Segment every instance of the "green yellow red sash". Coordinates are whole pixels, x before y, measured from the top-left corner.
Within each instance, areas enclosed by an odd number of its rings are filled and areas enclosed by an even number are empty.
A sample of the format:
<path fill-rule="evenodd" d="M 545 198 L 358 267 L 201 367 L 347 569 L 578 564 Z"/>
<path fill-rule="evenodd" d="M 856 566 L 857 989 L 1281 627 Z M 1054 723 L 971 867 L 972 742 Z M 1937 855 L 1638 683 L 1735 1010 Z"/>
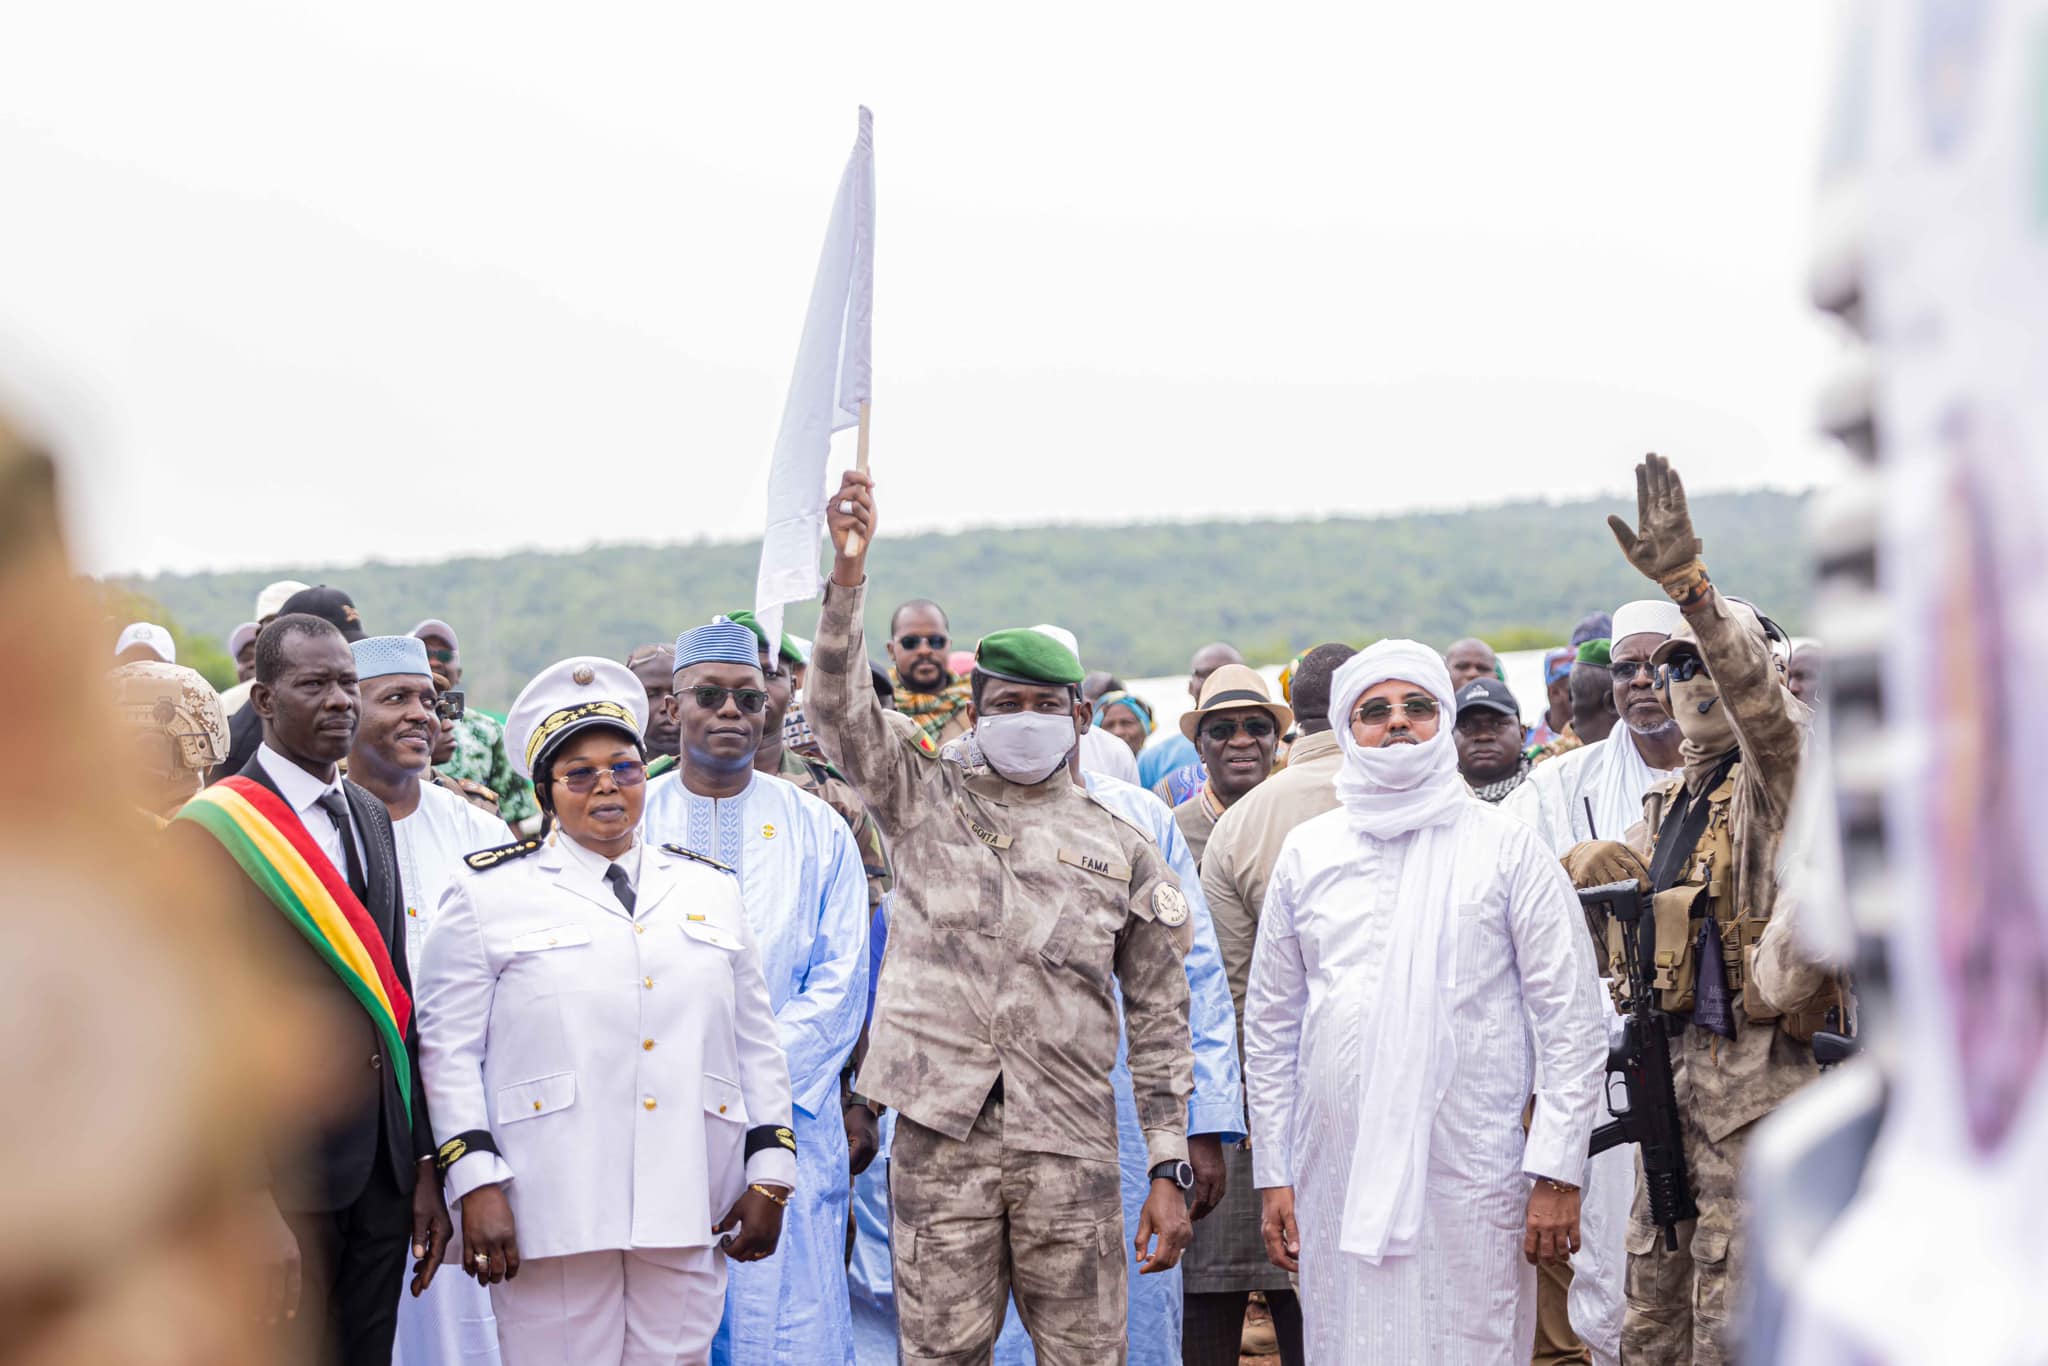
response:
<path fill-rule="evenodd" d="M 203 790 L 180 810 L 176 819 L 194 822 L 211 834 L 331 968 L 369 1014 L 382 1039 L 409 1117 L 413 1076 L 404 1042 L 412 1004 L 394 969 L 385 944 L 370 915 L 297 816 L 273 791 L 250 779 L 233 775 Z"/>

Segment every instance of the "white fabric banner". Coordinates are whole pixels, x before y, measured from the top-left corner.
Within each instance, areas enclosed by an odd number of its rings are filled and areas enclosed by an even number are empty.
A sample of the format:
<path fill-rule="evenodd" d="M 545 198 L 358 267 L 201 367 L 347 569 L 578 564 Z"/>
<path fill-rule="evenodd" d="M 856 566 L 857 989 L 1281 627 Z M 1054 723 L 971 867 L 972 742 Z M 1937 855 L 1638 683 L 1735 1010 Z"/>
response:
<path fill-rule="evenodd" d="M 861 107 L 855 145 L 844 170 L 830 216 L 770 470 L 765 528 L 755 596 L 756 618 L 770 641 L 780 638 L 783 605 L 817 598 L 820 588 L 818 553 L 824 523 L 826 471 L 832 433 L 857 424 L 860 406 L 871 398 L 871 335 L 873 286 L 874 186 L 871 112 Z"/>

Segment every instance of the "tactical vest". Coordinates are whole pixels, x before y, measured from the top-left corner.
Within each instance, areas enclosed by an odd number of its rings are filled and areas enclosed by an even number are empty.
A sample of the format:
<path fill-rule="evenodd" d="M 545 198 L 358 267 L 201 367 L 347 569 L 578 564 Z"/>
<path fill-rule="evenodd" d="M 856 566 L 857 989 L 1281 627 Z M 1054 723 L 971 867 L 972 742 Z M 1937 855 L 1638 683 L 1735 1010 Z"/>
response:
<path fill-rule="evenodd" d="M 1737 902 L 1737 867 L 1731 829 L 1732 800 L 1743 765 L 1737 761 L 1708 792 L 1704 827 L 1690 851 L 1671 850 L 1668 857 L 1684 860 L 1666 888 L 1653 894 L 1650 908 L 1653 930 L 1648 947 L 1657 1008 L 1672 1014 L 1691 1015 L 1699 1005 L 1701 943 L 1718 941 L 1730 1022 L 1734 1028 L 1774 1022 L 1797 1042 L 1809 1042 L 1821 1028 L 1841 1029 L 1847 1014 L 1846 994 L 1839 980 L 1831 979 L 1820 992 L 1792 1012 L 1780 1014 L 1751 989 L 1757 945 L 1769 918 Z M 1684 831 L 1665 824 L 1682 779 L 1656 786 L 1646 797 L 1646 817 L 1655 834 L 1652 868 L 1665 864 L 1665 839 L 1683 839 Z M 1619 925 L 1609 921 L 1607 945 L 1611 971 L 1617 981 L 1624 980 Z M 1702 937 L 1702 922 L 1710 920 L 1715 930 Z"/>

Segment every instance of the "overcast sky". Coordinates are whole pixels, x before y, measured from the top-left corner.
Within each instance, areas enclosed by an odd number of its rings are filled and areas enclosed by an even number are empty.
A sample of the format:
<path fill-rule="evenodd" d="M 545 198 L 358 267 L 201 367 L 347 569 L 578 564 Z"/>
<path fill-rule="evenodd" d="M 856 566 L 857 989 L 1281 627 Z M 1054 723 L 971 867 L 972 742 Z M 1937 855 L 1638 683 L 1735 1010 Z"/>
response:
<path fill-rule="evenodd" d="M 1623 491 L 1641 450 L 1671 453 L 1694 488 L 1812 485 L 1833 469 L 1811 420 L 1837 342 L 1805 300 L 1815 161 L 1833 47 L 1833 5 L 960 5 L 114 4 L 9 4 L 0 63 L 0 393 L 65 447 L 78 554 L 93 571 L 332 563 L 759 532 L 766 467 L 831 196 L 863 101 L 875 110 L 878 201 L 873 451 L 884 528 L 1253 514 L 1301 516 Z"/>

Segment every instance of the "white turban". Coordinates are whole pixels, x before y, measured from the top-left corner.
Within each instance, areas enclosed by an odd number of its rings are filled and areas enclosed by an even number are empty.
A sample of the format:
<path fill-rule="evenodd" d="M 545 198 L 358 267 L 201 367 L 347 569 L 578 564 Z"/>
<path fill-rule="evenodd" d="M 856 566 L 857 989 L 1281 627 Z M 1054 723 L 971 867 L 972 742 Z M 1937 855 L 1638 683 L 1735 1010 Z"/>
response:
<path fill-rule="evenodd" d="M 1409 639 L 1382 639 L 1344 663 L 1333 678 L 1330 716 L 1346 761 L 1335 782 L 1339 802 L 1350 814 L 1353 828 L 1378 838 L 1389 838 L 1452 818 L 1468 797 L 1468 787 L 1458 772 L 1455 745 L 1449 734 L 1455 719 L 1455 694 L 1446 666 L 1436 651 Z M 1366 749 L 1353 737 L 1350 719 L 1360 695 L 1387 680 L 1407 681 L 1429 692 L 1440 706 L 1438 734 L 1422 744 Z"/>
<path fill-rule="evenodd" d="M 1376 643 L 1341 666 L 1333 681 L 1330 716 L 1346 758 L 1335 788 L 1353 829 L 1379 840 L 1405 840 L 1379 866 L 1398 866 L 1395 910 L 1379 985 L 1366 1003 L 1361 1028 L 1374 1051 L 1357 1107 L 1360 1118 L 1343 1210 L 1339 1248 L 1373 1263 L 1418 1252 L 1434 1116 L 1456 1068 L 1456 1047 L 1449 1012 L 1457 988 L 1456 885 L 1461 814 L 1487 809 L 1472 796 L 1457 769 L 1452 730 L 1455 698 L 1446 667 L 1437 652 L 1411 640 L 1388 639 Z M 1440 708 L 1437 734 L 1421 744 L 1365 749 L 1352 737 L 1350 717 L 1360 695 L 1388 679 L 1410 682 L 1432 694 Z"/>

